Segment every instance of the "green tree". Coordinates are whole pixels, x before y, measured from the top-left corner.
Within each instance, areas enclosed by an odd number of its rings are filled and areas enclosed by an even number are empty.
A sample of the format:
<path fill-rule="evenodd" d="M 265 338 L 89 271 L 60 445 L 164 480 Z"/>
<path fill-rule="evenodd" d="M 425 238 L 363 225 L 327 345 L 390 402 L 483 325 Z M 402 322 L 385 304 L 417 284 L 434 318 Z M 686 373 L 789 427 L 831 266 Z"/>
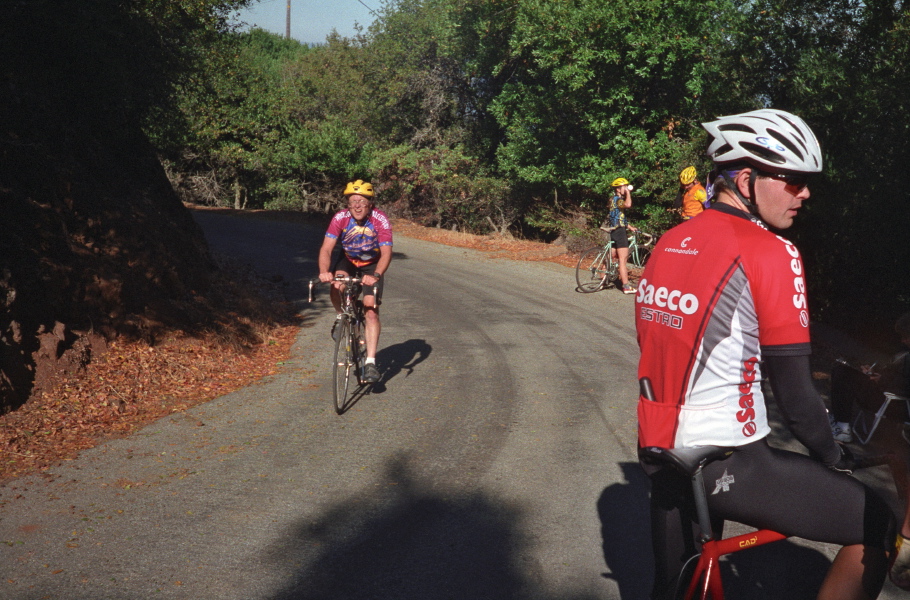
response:
<path fill-rule="evenodd" d="M 510 39 L 511 58 L 501 66 L 513 70 L 491 108 L 506 131 L 506 139 L 497 152 L 501 167 L 524 181 L 606 193 L 612 179 L 620 174 L 633 178 L 658 168 L 676 168 L 680 142 L 689 137 L 697 120 L 706 79 L 717 75 L 716 66 L 706 59 L 705 40 L 713 31 L 709 24 L 720 3 L 703 3 L 694 11 L 692 3 L 652 0 L 624 3 L 606 3 L 593 1 L 559 2 L 524 0 L 519 2 Z"/>
<path fill-rule="evenodd" d="M 909 160 L 910 106 L 904 100 L 910 80 L 910 13 L 904 2 L 839 0 L 833 2 L 766 0 L 746 4 L 730 50 L 740 54 L 736 72 L 743 84 L 743 95 L 757 98 L 765 103 L 798 113 L 816 129 L 825 156 L 824 174 L 813 185 L 804 226 L 793 231 L 806 257 L 815 317 L 878 332 L 889 330 L 896 316 L 910 308 L 910 272 L 906 267 L 910 252 L 902 237 L 910 228 L 909 193 L 899 182 Z M 855 319 L 855 306 L 869 306 L 873 293 L 878 310 L 867 318 Z"/>
<path fill-rule="evenodd" d="M 364 170 L 370 151 L 351 116 L 360 114 L 356 103 L 348 104 L 350 86 L 338 85 L 341 80 L 356 80 L 356 70 L 344 61 L 350 45 L 334 36 L 325 47 L 312 48 L 254 28 L 250 33 L 225 36 L 211 48 L 202 75 L 184 88 L 180 101 L 185 127 L 182 136 L 170 136 L 172 177 L 189 198 L 219 204 L 233 204 L 234 208 L 261 207 L 327 210 L 337 197 L 338 182 L 346 178 L 349 172 Z"/>

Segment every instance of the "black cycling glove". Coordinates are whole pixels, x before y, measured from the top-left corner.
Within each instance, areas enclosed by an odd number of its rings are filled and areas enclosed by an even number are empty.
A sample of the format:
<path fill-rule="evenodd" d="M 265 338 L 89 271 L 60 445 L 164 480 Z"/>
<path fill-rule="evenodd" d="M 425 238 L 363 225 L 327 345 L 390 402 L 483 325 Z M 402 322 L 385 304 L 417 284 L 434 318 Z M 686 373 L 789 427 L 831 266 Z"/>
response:
<path fill-rule="evenodd" d="M 852 453 L 845 445 L 838 443 L 838 446 L 841 452 L 841 457 L 836 464 L 829 466 L 830 469 L 847 474 L 852 474 L 856 467 L 856 460 Z"/>

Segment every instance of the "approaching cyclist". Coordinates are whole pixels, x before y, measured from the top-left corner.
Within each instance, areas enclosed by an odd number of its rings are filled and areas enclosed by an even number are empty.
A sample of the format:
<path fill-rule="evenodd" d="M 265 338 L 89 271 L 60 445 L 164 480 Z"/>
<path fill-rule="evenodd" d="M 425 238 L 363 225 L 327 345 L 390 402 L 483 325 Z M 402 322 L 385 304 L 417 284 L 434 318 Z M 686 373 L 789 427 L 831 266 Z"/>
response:
<path fill-rule="evenodd" d="M 704 211 L 707 198 L 706 190 L 697 180 L 697 174 L 694 166 L 689 166 L 680 173 L 679 178 L 681 187 L 680 204 L 675 208 L 681 208 L 681 212 L 683 220 L 687 220 Z"/>
<path fill-rule="evenodd" d="M 809 195 L 808 176 L 822 170 L 821 152 L 812 130 L 797 116 L 778 110 L 766 109 L 725 117 L 703 124 L 709 135 L 708 153 L 718 170 L 714 203 L 704 213 L 673 228 L 661 238 L 645 270 L 636 298 L 636 322 L 641 355 L 638 377 L 651 379 L 656 401 L 639 398 L 639 445 L 677 448 L 713 445 L 737 448 L 730 457 L 705 467 L 706 490 L 712 516 L 803 538 L 842 546 L 819 591 L 818 598 L 876 598 L 883 584 L 894 539 L 894 519 L 888 505 L 869 488 L 848 475 L 853 460 L 833 439 L 824 405 L 813 384 L 809 364 L 810 342 L 805 276 L 800 253 L 792 243 L 769 229 L 786 230 Z M 662 469 L 643 465 L 652 480 L 652 531 L 656 562 L 655 598 L 660 597 L 677 574 L 683 557 L 694 552 L 694 542 L 682 522 L 690 522 L 689 481 Z M 811 456 L 772 448 L 765 440 L 770 431 L 762 383 L 768 382 L 789 430 L 809 451 Z"/>
<path fill-rule="evenodd" d="M 629 281 L 627 263 L 629 252 L 629 242 L 627 232 L 628 223 L 624 211 L 632 207 L 631 192 L 632 187 L 625 178 L 619 177 L 612 182 L 613 194 L 609 202 L 608 225 L 608 230 L 614 243 L 614 250 L 618 265 L 618 271 L 622 285 L 623 294 L 632 294 L 637 290 Z"/>
<path fill-rule="evenodd" d="M 376 365 L 376 356 L 381 328 L 378 312 L 383 288 L 383 276 L 392 260 L 392 230 L 387 216 L 373 206 L 374 189 L 371 183 L 359 180 L 347 184 L 344 193 L 348 202 L 348 208 L 336 213 L 330 223 L 318 256 L 319 279 L 323 282 L 332 282 L 335 276 L 363 275 L 363 301 L 365 309 L 365 320 L 366 358 L 361 379 L 366 382 L 375 383 L 379 381 L 380 374 Z M 340 293 L 341 283 L 334 283 L 329 296 L 337 312 L 341 314 Z M 342 249 L 335 264 L 331 265 L 332 251 L 340 238 Z M 334 337 L 338 322 L 337 317 L 331 333 Z"/>

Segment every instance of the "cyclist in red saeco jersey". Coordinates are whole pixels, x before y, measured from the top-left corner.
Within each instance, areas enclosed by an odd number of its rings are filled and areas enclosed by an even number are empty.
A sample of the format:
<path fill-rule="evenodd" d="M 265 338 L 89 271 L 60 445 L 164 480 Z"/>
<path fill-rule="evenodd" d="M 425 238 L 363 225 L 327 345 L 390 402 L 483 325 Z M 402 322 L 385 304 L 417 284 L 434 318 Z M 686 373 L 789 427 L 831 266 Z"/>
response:
<path fill-rule="evenodd" d="M 361 379 L 370 383 L 378 382 L 381 376 L 376 365 L 376 356 L 381 327 L 378 313 L 383 289 L 383 277 L 391 262 L 393 241 L 391 227 L 388 217 L 381 211 L 373 207 L 374 190 L 371 183 L 358 180 L 347 184 L 344 193 L 348 201 L 348 208 L 336 213 L 330 223 L 318 256 L 319 280 L 330 283 L 336 276 L 362 275 L 365 319 L 366 358 Z M 337 312 L 341 314 L 340 293 L 341 283 L 335 283 L 331 289 L 331 300 Z M 335 264 L 331 264 L 332 251 L 340 239 L 342 250 Z M 332 330 L 333 338 L 338 322 L 337 318 Z"/>
<path fill-rule="evenodd" d="M 818 598 L 876 598 L 883 584 L 894 539 L 894 519 L 888 506 L 870 489 L 850 476 L 849 454 L 833 440 L 825 408 L 811 378 L 809 320 L 803 264 L 798 248 L 775 232 L 789 228 L 803 202 L 809 198 L 808 175 L 822 171 L 821 152 L 813 132 L 799 117 L 779 110 L 766 109 L 725 117 L 703 125 L 710 137 L 707 153 L 717 166 L 713 207 L 664 234 L 646 267 L 636 295 L 636 323 L 641 355 L 638 377 L 651 379 L 655 400 L 639 398 L 639 445 L 676 448 L 712 445 L 736 447 L 731 456 L 705 467 L 706 490 L 712 516 L 807 539 L 842 545 L 819 591 Z M 696 551 L 690 528 L 689 482 L 669 471 L 643 465 L 652 480 L 651 511 L 656 567 L 654 598 L 660 597 L 678 573 L 682 558 Z M 811 456 L 772 448 L 765 440 L 770 431 L 762 383 L 767 381 L 791 432 L 809 451 Z"/>

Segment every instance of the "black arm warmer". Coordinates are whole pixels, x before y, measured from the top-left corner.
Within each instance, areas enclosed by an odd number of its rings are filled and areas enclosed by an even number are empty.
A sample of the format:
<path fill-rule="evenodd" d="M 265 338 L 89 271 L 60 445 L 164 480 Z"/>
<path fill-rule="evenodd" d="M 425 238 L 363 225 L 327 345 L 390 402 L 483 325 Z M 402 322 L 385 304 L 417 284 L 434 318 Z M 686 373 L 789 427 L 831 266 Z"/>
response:
<path fill-rule="evenodd" d="M 828 466 L 836 465 L 842 453 L 833 438 L 824 405 L 812 382 L 809 355 L 797 356 L 764 356 L 764 364 L 773 394 L 788 427 L 794 435 L 810 452 L 813 456 Z"/>

